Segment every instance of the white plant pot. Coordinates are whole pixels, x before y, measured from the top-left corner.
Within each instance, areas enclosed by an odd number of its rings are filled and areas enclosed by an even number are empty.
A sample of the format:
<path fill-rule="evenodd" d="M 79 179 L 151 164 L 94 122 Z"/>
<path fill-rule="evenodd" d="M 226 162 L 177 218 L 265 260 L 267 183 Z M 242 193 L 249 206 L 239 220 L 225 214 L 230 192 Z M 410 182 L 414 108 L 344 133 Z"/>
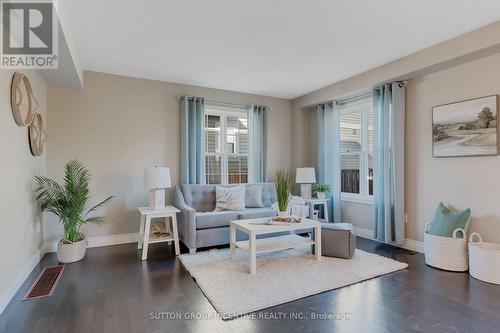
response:
<path fill-rule="evenodd" d="M 326 193 L 324 192 L 317 192 L 316 194 L 318 199 L 325 199 L 326 197 Z"/>
<path fill-rule="evenodd" d="M 59 242 L 57 248 L 57 256 L 60 263 L 70 263 L 79 261 L 85 257 L 87 244 L 87 239 L 83 236 L 82 240 L 69 244 L 65 244 L 62 239 Z"/>

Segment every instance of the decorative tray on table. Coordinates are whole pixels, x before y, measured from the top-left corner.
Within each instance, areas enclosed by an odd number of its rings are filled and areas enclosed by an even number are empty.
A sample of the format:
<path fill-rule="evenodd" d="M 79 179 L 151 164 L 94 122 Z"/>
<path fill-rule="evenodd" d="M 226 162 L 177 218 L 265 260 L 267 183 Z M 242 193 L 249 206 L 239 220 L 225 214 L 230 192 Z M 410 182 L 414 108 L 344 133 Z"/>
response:
<path fill-rule="evenodd" d="M 277 217 L 270 218 L 266 224 L 273 225 L 287 225 L 299 223 L 301 222 L 301 218 L 299 217 L 294 217 L 290 216 L 286 217 L 281 217 L 277 216 Z"/>

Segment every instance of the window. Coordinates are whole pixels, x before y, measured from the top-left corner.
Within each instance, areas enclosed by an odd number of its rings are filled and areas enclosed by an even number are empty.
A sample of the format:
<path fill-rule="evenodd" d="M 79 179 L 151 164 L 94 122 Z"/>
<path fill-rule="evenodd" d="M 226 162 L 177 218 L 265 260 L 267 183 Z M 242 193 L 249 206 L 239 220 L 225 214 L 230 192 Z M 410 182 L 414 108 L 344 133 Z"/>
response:
<path fill-rule="evenodd" d="M 340 141 L 341 158 L 340 162 L 341 166 L 341 184 L 342 200 L 364 202 L 371 202 L 373 193 L 373 149 L 374 145 L 373 126 L 373 114 L 372 97 L 370 96 L 351 102 L 340 103 Z"/>
<path fill-rule="evenodd" d="M 206 184 L 223 184 L 246 183 L 248 180 L 248 139 L 247 116 L 246 109 L 232 108 L 207 105 L 205 112 L 205 157 L 206 179 Z"/>

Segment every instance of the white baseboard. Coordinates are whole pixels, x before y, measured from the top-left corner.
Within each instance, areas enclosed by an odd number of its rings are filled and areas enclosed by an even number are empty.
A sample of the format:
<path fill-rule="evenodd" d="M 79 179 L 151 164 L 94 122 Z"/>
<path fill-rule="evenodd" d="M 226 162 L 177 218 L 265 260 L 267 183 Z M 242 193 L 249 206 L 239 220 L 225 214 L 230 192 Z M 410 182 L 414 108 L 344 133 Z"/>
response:
<path fill-rule="evenodd" d="M 410 250 L 422 253 L 424 252 L 424 246 L 423 242 L 409 239 L 405 239 L 405 243 L 400 247 Z M 371 239 L 369 240 L 379 241 L 375 239 L 373 237 L 373 230 L 354 226 L 354 233 L 358 236 L 364 238 Z"/>
<path fill-rule="evenodd" d="M 43 245 L 24 265 L 17 275 L 15 279 L 11 284 L 0 296 L 0 314 L 1 314 L 35 267 L 46 253 L 57 252 L 57 242 L 45 242 Z M 88 237 L 88 248 L 122 244 L 138 242 L 139 238 L 139 233 L 133 233 L 129 234 L 125 234 L 106 236 Z"/>
<path fill-rule="evenodd" d="M 131 233 L 129 234 L 124 234 L 105 236 L 88 237 L 87 239 L 88 243 L 87 247 L 89 248 L 107 246 L 123 244 L 138 242 L 139 238 L 139 233 Z M 45 253 L 51 253 L 57 251 L 57 242 L 46 242 L 43 247 Z"/>
<path fill-rule="evenodd" d="M 354 226 L 354 231 L 355 235 L 360 237 L 365 238 L 372 240 L 374 240 L 373 235 L 373 230 Z"/>
<path fill-rule="evenodd" d="M 424 244 L 423 242 L 409 239 L 405 239 L 405 243 L 403 247 L 407 249 L 415 251 L 420 253 L 424 253 Z"/>
<path fill-rule="evenodd" d="M 0 314 L 2 313 L 25 281 L 31 273 L 40 260 L 45 254 L 43 248 L 36 251 L 33 255 L 23 266 L 20 271 L 16 274 L 15 278 L 2 294 L 0 296 Z"/>

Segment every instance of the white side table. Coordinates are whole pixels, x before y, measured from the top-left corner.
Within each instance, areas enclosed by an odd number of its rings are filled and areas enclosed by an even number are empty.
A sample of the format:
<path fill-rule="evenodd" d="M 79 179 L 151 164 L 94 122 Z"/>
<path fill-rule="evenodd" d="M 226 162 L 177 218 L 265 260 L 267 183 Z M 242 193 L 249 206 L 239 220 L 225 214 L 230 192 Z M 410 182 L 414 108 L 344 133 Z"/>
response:
<path fill-rule="evenodd" d="M 323 205 L 324 209 L 324 220 L 325 222 L 329 222 L 328 206 L 328 199 L 308 198 L 304 198 L 304 200 L 309 206 L 309 219 L 313 218 L 314 209 L 316 205 Z"/>
<path fill-rule="evenodd" d="M 180 254 L 179 245 L 178 229 L 177 225 L 176 214 L 181 211 L 173 206 L 167 206 L 159 210 L 155 210 L 148 207 L 138 207 L 141 216 L 140 225 L 140 235 L 138 243 L 138 249 L 142 249 L 142 260 L 147 260 L 148 245 L 153 243 L 166 242 L 174 242 L 176 256 Z M 169 231 L 168 235 L 160 237 L 155 237 L 150 235 L 151 219 L 154 218 L 164 218 L 167 231 Z M 169 218 L 170 218 L 172 225 L 171 229 Z"/>

